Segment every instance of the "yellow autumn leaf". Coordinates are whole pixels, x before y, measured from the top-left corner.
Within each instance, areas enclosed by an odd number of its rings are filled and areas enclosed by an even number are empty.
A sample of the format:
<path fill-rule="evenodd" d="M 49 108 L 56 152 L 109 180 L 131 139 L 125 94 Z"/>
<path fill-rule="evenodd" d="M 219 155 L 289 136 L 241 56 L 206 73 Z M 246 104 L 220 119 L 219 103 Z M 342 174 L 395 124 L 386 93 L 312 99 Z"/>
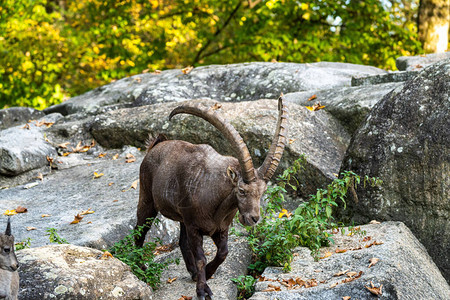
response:
<path fill-rule="evenodd" d="M 279 214 L 278 218 L 282 218 L 284 216 L 289 217 L 293 214 L 289 212 L 285 209 L 282 209 L 282 210 Z"/>
<path fill-rule="evenodd" d="M 98 178 L 102 176 L 105 176 L 103 175 L 105 174 L 101 173 L 94 172 L 94 174 L 93 179 Z"/>
<path fill-rule="evenodd" d="M 10 216 L 15 215 L 17 214 L 16 210 L 6 210 L 4 214 L 5 215 Z"/>
<path fill-rule="evenodd" d="M 327 252 L 323 255 L 325 256 L 320 257 L 320 259 L 324 259 L 329 257 L 333 254 L 331 252 Z"/>

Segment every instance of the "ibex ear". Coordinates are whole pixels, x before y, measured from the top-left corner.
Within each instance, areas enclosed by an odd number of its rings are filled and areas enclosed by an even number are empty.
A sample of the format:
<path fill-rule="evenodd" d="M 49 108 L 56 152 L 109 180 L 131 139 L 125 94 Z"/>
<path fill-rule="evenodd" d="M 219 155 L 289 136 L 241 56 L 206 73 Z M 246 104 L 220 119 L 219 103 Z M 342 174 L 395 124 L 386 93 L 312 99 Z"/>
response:
<path fill-rule="evenodd" d="M 10 221 L 10 217 L 8 217 L 7 226 L 5 233 L 5 235 L 10 236 L 11 236 L 11 228 Z"/>
<path fill-rule="evenodd" d="M 227 168 L 227 175 L 232 181 L 235 186 L 237 183 L 237 177 L 238 177 L 235 171 L 229 166 Z"/>

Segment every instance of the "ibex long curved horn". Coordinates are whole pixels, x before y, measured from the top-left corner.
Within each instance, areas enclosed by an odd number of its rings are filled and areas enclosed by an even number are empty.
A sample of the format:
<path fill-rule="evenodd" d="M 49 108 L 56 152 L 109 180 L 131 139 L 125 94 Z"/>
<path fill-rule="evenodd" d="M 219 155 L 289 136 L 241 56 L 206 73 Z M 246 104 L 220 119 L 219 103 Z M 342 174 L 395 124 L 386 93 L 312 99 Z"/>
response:
<path fill-rule="evenodd" d="M 270 180 L 279 164 L 286 144 L 287 127 L 288 111 L 287 107 L 284 103 L 284 98 L 282 94 L 278 100 L 278 108 L 279 112 L 277 125 L 275 134 L 274 134 L 271 146 L 263 163 L 258 169 L 258 177 L 263 178 L 266 182 Z"/>
<path fill-rule="evenodd" d="M 200 105 L 191 106 L 183 105 L 174 109 L 169 116 L 169 120 L 177 114 L 185 113 L 197 116 L 209 122 L 223 134 L 230 143 L 235 151 L 243 173 L 244 182 L 248 183 L 256 180 L 255 172 L 251 156 L 247 147 L 239 133 L 236 130 L 230 123 L 219 115 L 211 108 L 207 108 Z"/>

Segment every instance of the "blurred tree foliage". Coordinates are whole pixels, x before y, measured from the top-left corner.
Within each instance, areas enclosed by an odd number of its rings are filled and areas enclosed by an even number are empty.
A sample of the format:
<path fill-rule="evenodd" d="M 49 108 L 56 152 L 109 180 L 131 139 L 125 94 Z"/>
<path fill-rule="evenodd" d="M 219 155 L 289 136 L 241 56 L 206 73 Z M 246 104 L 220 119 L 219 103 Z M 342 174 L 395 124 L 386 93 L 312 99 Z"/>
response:
<path fill-rule="evenodd" d="M 415 18 L 418 1 L 394 1 L 312 0 L 303 1 L 285 0 L 107 0 L 2 0 L 0 7 L 0 108 L 15 105 L 43 108 L 116 79 L 143 72 L 194 65 L 219 64 L 252 61 L 271 61 L 300 62 L 333 61 L 366 64 L 388 69 L 395 69 L 395 57 L 419 53 L 420 44 L 417 40 Z"/>

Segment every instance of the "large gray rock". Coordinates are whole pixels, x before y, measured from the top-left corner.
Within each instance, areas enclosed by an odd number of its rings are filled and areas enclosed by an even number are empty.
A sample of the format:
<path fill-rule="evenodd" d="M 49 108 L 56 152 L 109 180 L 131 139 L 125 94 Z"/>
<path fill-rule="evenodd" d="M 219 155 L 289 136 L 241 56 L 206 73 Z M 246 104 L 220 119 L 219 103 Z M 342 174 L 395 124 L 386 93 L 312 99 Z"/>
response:
<path fill-rule="evenodd" d="M 286 94 L 285 99 L 289 102 L 293 102 L 305 106 L 311 106 L 318 102 L 325 106 L 324 110 L 332 114 L 348 130 L 350 134 L 353 134 L 370 111 L 375 104 L 383 98 L 383 96 L 392 90 L 403 86 L 403 82 L 395 82 L 393 83 L 387 83 L 370 86 L 344 87 L 338 87 L 322 90 L 313 90 Z M 317 98 L 308 101 L 314 94 Z"/>
<path fill-rule="evenodd" d="M 195 68 L 186 75 L 179 69 L 164 71 L 158 74 L 152 73 L 136 75 L 131 77 L 122 79 L 66 101 L 60 104 L 45 109 L 45 113 L 56 112 L 66 115 L 79 112 L 93 114 L 128 106 L 132 103 L 136 106 L 165 102 L 181 101 L 199 98 L 209 98 L 220 101 L 235 101 L 254 100 L 264 98 L 276 98 L 281 92 L 285 93 L 304 90 L 330 88 L 336 86 L 350 86 L 352 76 L 372 75 L 385 73 L 385 71 L 373 67 L 349 64 L 324 62 L 309 64 L 283 63 L 255 63 L 231 64 L 229 65 L 214 65 Z"/>
<path fill-rule="evenodd" d="M 365 286 L 371 287 L 371 281 L 376 288 L 382 285 L 381 294 L 377 299 L 432 299 L 441 300 L 450 299 L 450 287 L 445 280 L 423 246 L 402 222 L 386 222 L 381 224 L 367 225 L 361 226 L 359 233 L 349 236 L 348 227 L 344 234 L 338 233 L 332 236 L 335 242 L 332 246 L 321 250 L 323 257 L 327 251 L 332 255 L 315 263 L 307 248 L 298 248 L 292 264 L 292 271 L 284 274 L 280 268 L 267 268 L 262 275 L 266 281 L 259 281 L 256 286 L 256 293 L 249 299 L 254 300 L 281 299 L 286 300 L 318 300 L 341 299 L 348 296 L 352 299 L 376 299 Z M 299 288 L 298 284 L 293 285 L 289 288 L 280 282 L 291 279 L 296 280 L 297 278 L 304 281 L 313 280 L 317 286 Z M 270 285 L 281 288 L 279 292 L 264 292 Z M 379 259 L 375 265 L 371 266 L 369 261 L 374 258 Z M 337 248 L 341 251 L 347 250 L 343 253 L 336 253 Z"/>
<path fill-rule="evenodd" d="M 150 133 L 153 137 L 159 133 L 164 133 L 171 139 L 180 139 L 197 144 L 206 143 L 214 147 L 220 154 L 233 155 L 232 149 L 220 132 L 207 122 L 197 117 L 186 115 L 176 116 L 170 123 L 167 116 L 180 103 L 166 103 L 116 110 L 96 117 L 91 132 L 97 141 L 105 147 L 120 147 L 125 144 L 130 144 L 141 147 Z M 349 141 L 349 136 L 341 125 L 330 115 L 324 111 L 311 112 L 304 107 L 294 104 L 290 104 L 289 129 L 288 136 L 290 140 L 284 153 L 279 171 L 291 165 L 300 155 L 305 154 L 308 162 L 303 176 L 299 178 L 302 186 L 299 190 L 299 196 L 305 197 L 314 192 L 317 186 L 322 186 L 335 178 L 333 174 L 338 172 L 342 158 Z M 232 103 L 223 103 L 220 112 L 240 133 L 245 141 L 253 157 L 255 166 L 259 166 L 263 161 L 270 145 L 275 130 L 277 117 L 277 100 L 259 100 L 250 102 Z M 196 100 L 192 103 L 200 102 L 207 106 L 212 106 L 216 102 L 209 100 Z"/>
<path fill-rule="evenodd" d="M 45 115 L 44 112 L 32 108 L 26 107 L 13 107 L 6 109 L 0 109 L 0 130 L 15 126 L 22 125 L 26 124 L 30 120 L 34 120 L 42 117 Z"/>
<path fill-rule="evenodd" d="M 450 132 L 450 58 L 425 69 L 414 79 L 406 83 L 403 89 L 397 89 L 387 95 L 374 107 L 363 125 L 354 136 L 342 165 L 342 170 L 351 170 L 359 174 L 380 177 L 384 182 L 381 188 L 362 188 L 357 190 L 358 199 L 349 202 L 347 211 L 355 221 L 363 223 L 375 218 L 381 220 L 401 220 L 408 226 L 425 246 L 446 278 L 450 281 Z"/>
<path fill-rule="evenodd" d="M 207 283 L 214 294 L 214 299 L 235 300 L 237 295 L 237 290 L 236 286 L 230 279 L 246 274 L 247 268 L 251 261 L 251 252 L 248 248 L 247 242 L 244 237 L 238 237 L 230 235 L 228 244 L 229 248 L 229 252 L 227 257 L 223 264 L 217 270 L 212 279 L 208 280 Z M 154 299 L 179 299 L 183 296 L 191 297 L 196 300 L 196 284 L 191 278 L 186 268 L 179 248 L 167 254 L 162 255 L 158 259 L 162 261 L 168 258 L 177 259 L 181 260 L 179 264 L 173 263 L 168 266 L 168 269 L 163 272 L 161 279 L 161 285 L 154 293 Z M 211 261 L 214 257 L 216 252 L 216 248 L 210 237 L 205 237 L 204 248 L 207 261 Z M 170 284 L 169 279 L 173 280 Z"/>
<path fill-rule="evenodd" d="M 411 79 L 415 77 L 418 73 L 418 71 L 395 71 L 397 72 L 392 72 L 384 74 L 373 75 L 369 76 L 353 77 L 351 83 L 352 86 L 370 85 L 374 85 L 386 83 L 397 82 L 403 82 Z"/>
<path fill-rule="evenodd" d="M 28 123 L 28 127 L 24 129 L 24 125 L 13 127 L 0 131 L 0 175 L 17 175 L 26 171 L 40 167 L 48 164 L 47 156 L 52 157 L 56 156 L 56 151 L 54 147 L 45 140 L 44 131 L 45 125 L 39 127 L 34 123 Z M 52 114 L 37 120 L 40 122 L 54 122 L 62 117 L 60 114 Z"/>
<path fill-rule="evenodd" d="M 20 279 L 19 299 L 28 300 L 43 299 L 153 299 L 151 289 L 134 275 L 128 266 L 115 258 L 99 259 L 103 253 L 99 250 L 71 245 L 54 245 L 17 251 L 17 256 L 20 263 L 19 273 Z"/>
<path fill-rule="evenodd" d="M 396 66 L 400 71 L 421 70 L 430 65 L 446 59 L 450 58 L 450 52 L 445 52 L 443 53 L 436 53 L 424 55 L 414 56 L 403 56 L 396 59 Z"/>

